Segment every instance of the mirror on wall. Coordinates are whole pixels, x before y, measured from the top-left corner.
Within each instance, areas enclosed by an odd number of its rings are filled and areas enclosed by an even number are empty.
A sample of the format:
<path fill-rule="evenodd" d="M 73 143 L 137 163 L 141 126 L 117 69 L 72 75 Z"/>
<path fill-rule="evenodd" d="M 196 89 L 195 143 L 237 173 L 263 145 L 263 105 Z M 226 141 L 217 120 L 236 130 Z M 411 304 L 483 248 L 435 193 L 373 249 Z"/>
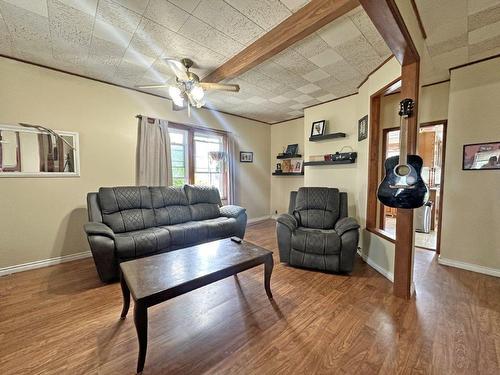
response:
<path fill-rule="evenodd" d="M 72 132 L 46 130 L 40 127 L 27 127 L 19 125 L 0 125 L 0 177 L 70 177 L 79 176 L 79 154 L 78 133 Z"/>

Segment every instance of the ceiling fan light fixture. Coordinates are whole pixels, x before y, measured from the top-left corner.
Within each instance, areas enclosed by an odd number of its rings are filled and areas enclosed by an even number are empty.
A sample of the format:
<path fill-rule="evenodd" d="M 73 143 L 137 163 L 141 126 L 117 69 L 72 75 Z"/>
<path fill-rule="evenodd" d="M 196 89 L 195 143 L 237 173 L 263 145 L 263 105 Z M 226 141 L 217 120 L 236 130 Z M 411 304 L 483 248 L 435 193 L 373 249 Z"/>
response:
<path fill-rule="evenodd" d="M 170 86 L 168 92 L 169 90 L 169 95 L 173 101 L 176 106 L 181 107 L 184 105 L 184 99 L 182 93 L 182 92 L 179 87 L 175 86 Z"/>
<path fill-rule="evenodd" d="M 192 89 L 190 91 L 191 96 L 192 96 L 195 101 L 200 102 L 202 101 L 204 96 L 204 92 L 201 86 L 197 85 L 193 85 Z"/>

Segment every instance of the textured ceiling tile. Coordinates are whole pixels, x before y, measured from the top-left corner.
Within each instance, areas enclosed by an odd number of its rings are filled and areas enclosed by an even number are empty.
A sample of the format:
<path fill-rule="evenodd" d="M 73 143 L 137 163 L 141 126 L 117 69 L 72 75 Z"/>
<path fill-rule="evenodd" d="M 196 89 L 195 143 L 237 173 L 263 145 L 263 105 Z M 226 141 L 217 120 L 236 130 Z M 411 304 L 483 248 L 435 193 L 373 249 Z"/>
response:
<path fill-rule="evenodd" d="M 309 94 L 320 90 L 322 88 L 314 84 L 310 83 L 310 84 L 303 86 L 297 89 L 299 91 L 305 94 Z"/>
<path fill-rule="evenodd" d="M 500 35 L 500 21 L 484 26 L 468 33 L 468 40 L 471 45 L 480 43 L 493 38 Z"/>
<path fill-rule="evenodd" d="M 266 30 L 270 30 L 277 25 L 290 16 L 292 13 L 285 5 L 278 1 L 274 0 L 255 0 L 251 1 L 245 0 L 226 0 L 224 1 L 236 9 L 258 25 Z"/>
<path fill-rule="evenodd" d="M 341 82 L 348 81 L 355 78 L 360 74 L 352 65 L 343 60 L 340 61 L 336 62 L 323 68 L 326 72 L 330 73 L 333 78 Z M 322 85 L 318 83 L 319 87 Z"/>
<path fill-rule="evenodd" d="M 252 70 L 246 72 L 238 77 L 244 81 L 252 84 L 263 89 L 273 91 L 281 91 L 286 90 L 286 86 L 284 84 L 274 80 L 261 73 L 257 70 L 252 69 Z"/>
<path fill-rule="evenodd" d="M 150 0 L 113 0 L 117 3 L 141 15 L 144 13 L 149 1 Z"/>
<path fill-rule="evenodd" d="M 130 41 L 130 46 L 139 52 L 148 56 L 159 56 L 168 45 L 173 37 L 174 33 L 162 26 L 150 20 L 143 18 L 138 28 Z"/>
<path fill-rule="evenodd" d="M 455 66 L 463 64 L 468 62 L 468 47 L 462 47 L 456 49 L 452 51 L 448 51 L 442 54 L 433 56 L 432 60 L 435 66 L 439 69 L 446 69 Z"/>
<path fill-rule="evenodd" d="M 267 61 L 257 66 L 254 70 L 256 70 L 270 78 L 278 82 L 281 82 L 289 86 L 296 87 L 300 87 L 305 85 L 309 82 L 303 78 L 299 75 L 293 74 L 280 65 L 276 63 L 271 60 L 267 60 Z"/>
<path fill-rule="evenodd" d="M 189 14 L 185 11 L 165 0 L 150 0 L 150 1 L 144 14 L 145 17 L 158 23 L 164 26 L 173 31 L 178 31 L 184 23 L 189 18 Z"/>
<path fill-rule="evenodd" d="M 476 59 L 478 55 L 484 56 L 481 58 L 487 57 L 486 53 L 489 51 L 489 56 L 492 56 L 498 53 L 498 49 L 500 46 L 500 35 L 495 35 L 490 38 L 486 39 L 474 44 L 470 44 L 468 51 L 470 57 L 474 56 Z"/>
<path fill-rule="evenodd" d="M 140 53 L 134 49 L 129 47 L 126 51 L 123 57 L 123 61 L 128 62 L 147 67 L 149 67 L 153 64 L 156 59 L 155 57 L 151 57 Z"/>
<path fill-rule="evenodd" d="M 124 46 L 118 45 L 102 39 L 94 37 L 92 41 L 90 49 L 89 58 L 96 66 L 103 65 L 114 66 L 118 66 L 121 61 L 123 56 L 126 49 Z"/>
<path fill-rule="evenodd" d="M 361 73 L 367 75 L 373 71 L 384 59 L 375 51 L 363 36 L 359 36 L 335 47 L 336 52 L 344 58 L 344 59 Z"/>
<path fill-rule="evenodd" d="M 437 43 L 467 32 L 467 0 L 418 0 L 417 5 L 424 26 L 428 37 L 427 43 Z"/>
<path fill-rule="evenodd" d="M 381 57 L 386 57 L 392 53 L 383 39 L 380 35 L 368 16 L 367 13 L 361 10 L 357 12 L 350 16 L 350 18 L 355 25 L 360 31 L 364 37 Z"/>
<path fill-rule="evenodd" d="M 287 8 L 293 12 L 295 12 L 297 11 L 309 2 L 309 0 L 280 0 L 280 2 L 284 4 Z"/>
<path fill-rule="evenodd" d="M 459 48 L 467 46 L 468 42 L 468 34 L 462 34 L 457 36 L 456 36 L 451 39 L 441 42 L 434 44 L 428 44 L 428 49 L 429 53 L 432 57 L 438 55 L 455 50 Z"/>
<path fill-rule="evenodd" d="M 93 33 L 95 37 L 106 40 L 112 43 L 120 45 L 120 46 L 127 47 L 129 44 L 133 34 L 120 29 L 113 26 L 103 21 L 95 20 L 94 29 Z"/>
<path fill-rule="evenodd" d="M 267 100 L 263 98 L 259 97 L 252 97 L 246 100 L 249 102 L 255 104 L 261 104 L 267 102 Z"/>
<path fill-rule="evenodd" d="M 329 77 L 329 74 L 325 72 L 321 69 L 315 69 L 317 70 L 312 70 L 312 71 L 302 76 L 302 77 L 308 81 L 312 82 L 316 82 Z"/>
<path fill-rule="evenodd" d="M 281 104 L 289 102 L 291 100 L 288 98 L 280 95 L 275 97 L 274 97 L 270 99 L 269 100 L 274 103 L 279 104 Z"/>
<path fill-rule="evenodd" d="M 85 13 L 54 0 L 48 0 L 49 20 L 51 38 L 59 38 L 65 40 L 69 43 L 75 45 L 79 45 L 84 47 L 89 46 L 90 42 L 94 20 L 89 14 Z"/>
<path fill-rule="evenodd" d="M 292 47 L 295 50 L 303 56 L 307 58 L 318 55 L 323 51 L 329 47 L 328 44 L 315 33 L 294 44 Z"/>
<path fill-rule="evenodd" d="M 6 24 L 5 23 L 0 13 L 0 53 L 4 54 L 5 55 L 11 55 L 12 53 L 12 40 Z"/>
<path fill-rule="evenodd" d="M 196 7 L 197 7 L 201 0 L 169 0 L 170 2 L 186 11 L 186 12 L 191 13 L 193 12 Z"/>
<path fill-rule="evenodd" d="M 99 0 L 99 3 L 97 11 L 97 20 L 102 21 L 108 24 L 121 29 L 129 33 L 134 33 L 138 26 L 141 19 L 140 15 L 128 9 L 109 0 Z"/>
<path fill-rule="evenodd" d="M 470 14 L 468 17 L 468 30 L 471 31 L 492 24 L 496 23 L 500 21 L 500 2 L 493 6 L 483 10 L 476 13 Z"/>
<path fill-rule="evenodd" d="M 55 60 L 66 62 L 75 65 L 84 65 L 88 55 L 88 47 L 83 48 L 82 46 L 68 43 L 64 40 L 57 38 L 52 38 L 52 53 Z"/>
<path fill-rule="evenodd" d="M 190 39 L 191 39 L 224 56 L 231 57 L 243 49 L 244 45 L 230 38 L 221 32 L 205 23 L 197 18 L 191 16 L 181 28 L 179 33 Z"/>
<path fill-rule="evenodd" d="M 309 95 L 305 94 L 303 94 L 294 98 L 294 100 L 299 102 L 302 103 L 315 99 Z"/>
<path fill-rule="evenodd" d="M 88 14 L 93 17 L 95 17 L 97 6 L 98 0 L 57 0 L 61 3 L 70 7 Z"/>
<path fill-rule="evenodd" d="M 304 104 L 302 103 L 293 103 L 295 104 L 289 105 L 290 110 L 291 109 L 296 110 L 302 110 L 304 108 Z"/>
<path fill-rule="evenodd" d="M 221 0 L 202 0 L 192 15 L 194 15 L 227 35 L 243 44 L 247 45 L 265 33 L 263 29 L 229 5 Z"/>
<path fill-rule="evenodd" d="M 17 7 L 34 13 L 39 15 L 43 17 L 47 17 L 48 15 L 47 4 L 47 0 L 3 0 L 4 2 L 9 3 Z"/>
<path fill-rule="evenodd" d="M 35 47 L 41 45 L 43 48 L 50 47 L 50 36 L 48 19 L 37 14 L 25 10 L 7 3 L 0 1 L 0 11 L 16 48 L 21 50 L 25 49 L 29 50 L 31 46 Z"/>
<path fill-rule="evenodd" d="M 286 50 L 281 52 L 273 57 L 272 61 L 287 69 L 288 70 L 301 76 L 319 67 L 298 53 L 291 49 Z"/>
<path fill-rule="evenodd" d="M 329 47 L 328 48 L 324 50 L 320 53 L 317 55 L 310 57 L 309 60 L 313 62 L 316 65 L 320 67 L 325 67 L 323 66 L 329 65 L 337 61 L 343 60 L 342 59 L 342 57 L 333 49 Z"/>
<path fill-rule="evenodd" d="M 324 40 L 332 47 L 334 47 L 340 44 L 345 43 L 347 40 L 355 38 L 361 35 L 361 33 L 351 20 L 350 18 L 346 17 L 342 17 L 338 19 L 325 26 L 318 31 L 318 35 Z"/>
<path fill-rule="evenodd" d="M 327 94 L 316 98 L 321 102 L 323 102 L 330 101 L 337 98 L 337 96 L 331 93 Z"/>
<path fill-rule="evenodd" d="M 500 0 L 467 0 L 468 12 L 468 14 L 471 14 L 479 12 L 483 10 L 499 4 Z"/>
<path fill-rule="evenodd" d="M 175 81 L 175 77 L 173 73 L 166 75 L 162 72 L 160 72 L 152 66 L 151 66 L 138 81 L 138 85 L 161 84 L 173 84 Z"/>

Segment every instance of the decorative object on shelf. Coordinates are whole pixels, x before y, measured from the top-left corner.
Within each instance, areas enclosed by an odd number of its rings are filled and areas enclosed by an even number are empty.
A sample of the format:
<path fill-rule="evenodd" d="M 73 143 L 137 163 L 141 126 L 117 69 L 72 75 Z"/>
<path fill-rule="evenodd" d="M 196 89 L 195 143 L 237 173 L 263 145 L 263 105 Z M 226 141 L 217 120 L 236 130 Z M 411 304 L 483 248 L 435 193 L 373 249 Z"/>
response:
<path fill-rule="evenodd" d="M 359 120 L 358 121 L 358 141 L 361 141 L 367 138 L 368 134 L 368 115 L 366 115 Z"/>
<path fill-rule="evenodd" d="M 302 173 L 303 164 L 303 160 L 301 159 L 297 159 L 299 160 L 294 160 L 293 163 L 292 168 L 293 166 L 293 173 Z"/>
<path fill-rule="evenodd" d="M 289 159 L 282 161 L 282 172 L 285 173 L 289 173 L 293 172 L 292 167 L 291 160 Z"/>
<path fill-rule="evenodd" d="M 347 164 L 355 163 L 357 158 L 357 152 L 353 151 L 352 147 L 348 146 L 343 146 L 341 150 L 334 153 L 333 154 L 317 155 L 310 156 L 309 161 L 303 163 L 304 166 L 321 165 Z M 351 150 L 347 152 L 342 152 L 346 149 Z"/>
<path fill-rule="evenodd" d="M 276 166 L 275 174 L 279 174 L 282 173 L 282 168 L 281 163 L 277 163 Z"/>
<path fill-rule="evenodd" d="M 322 161 L 326 160 L 323 158 L 326 156 L 322 155 L 313 155 L 309 156 L 309 161 Z"/>
<path fill-rule="evenodd" d="M 322 121 L 317 121 L 313 122 L 311 129 L 311 137 L 323 136 L 325 132 L 326 125 L 326 121 L 324 120 L 320 120 Z"/>
<path fill-rule="evenodd" d="M 498 142 L 472 144 L 463 145 L 463 159 L 462 170 L 496 170 L 500 169 L 500 141 Z"/>
<path fill-rule="evenodd" d="M 319 141 L 336 138 L 342 138 L 346 137 L 346 133 L 338 132 L 339 133 L 324 134 L 326 135 L 311 136 L 309 139 L 309 141 L 315 141 L 313 142 Z"/>
<path fill-rule="evenodd" d="M 253 152 L 241 151 L 240 152 L 240 162 L 249 163 L 253 163 Z"/>
<path fill-rule="evenodd" d="M 298 144 L 292 144 L 288 145 L 285 152 L 284 151 L 284 155 L 289 156 L 287 157 L 292 157 L 298 154 Z"/>

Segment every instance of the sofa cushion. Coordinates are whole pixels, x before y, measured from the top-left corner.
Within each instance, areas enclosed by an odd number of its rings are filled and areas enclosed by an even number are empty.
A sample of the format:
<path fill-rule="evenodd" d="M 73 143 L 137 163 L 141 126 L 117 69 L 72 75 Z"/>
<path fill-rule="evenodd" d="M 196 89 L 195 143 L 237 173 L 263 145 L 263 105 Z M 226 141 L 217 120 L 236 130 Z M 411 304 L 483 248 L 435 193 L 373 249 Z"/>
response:
<path fill-rule="evenodd" d="M 219 217 L 219 218 L 212 219 L 200 221 L 201 224 L 208 227 L 208 238 L 211 240 L 229 237 L 234 236 L 237 232 L 238 227 L 236 218 Z"/>
<path fill-rule="evenodd" d="M 103 222 L 110 227 L 115 233 L 119 233 L 140 230 L 155 226 L 155 221 L 150 192 L 147 187 L 125 187 L 103 188 L 99 188 L 99 202 L 101 209 Z"/>
<path fill-rule="evenodd" d="M 333 229 L 336 221 L 338 220 L 340 207 L 339 202 L 339 190 L 335 188 L 322 188 L 314 187 L 312 188 L 300 188 L 297 194 L 296 199 L 294 215 L 301 226 L 318 229 Z"/>
<path fill-rule="evenodd" d="M 164 226 L 160 227 L 169 231 L 171 239 L 171 245 L 174 246 L 189 245 L 206 241 L 208 240 L 208 226 L 196 221 L 190 221 L 188 222 L 174 225 Z"/>
<path fill-rule="evenodd" d="M 189 206 L 191 217 L 193 221 L 199 221 L 216 218 L 220 217 L 220 213 L 219 206 L 215 204 L 205 203 L 200 203 L 196 204 L 193 204 Z"/>
<path fill-rule="evenodd" d="M 173 225 L 190 221 L 191 219 L 191 213 L 188 204 L 188 200 L 184 190 L 182 187 L 149 187 L 151 194 L 156 223 L 158 225 Z"/>
<path fill-rule="evenodd" d="M 221 207 L 221 201 L 218 189 L 212 186 L 190 185 L 185 185 L 184 188 L 189 204 L 191 205 L 199 203 L 206 203 L 215 204 Z"/>
<path fill-rule="evenodd" d="M 151 228 L 123 233 L 119 233 L 115 235 L 115 244 L 117 256 L 122 259 L 133 258 L 143 256 L 167 249 L 171 244 L 171 236 L 168 230 L 160 228 Z"/>

